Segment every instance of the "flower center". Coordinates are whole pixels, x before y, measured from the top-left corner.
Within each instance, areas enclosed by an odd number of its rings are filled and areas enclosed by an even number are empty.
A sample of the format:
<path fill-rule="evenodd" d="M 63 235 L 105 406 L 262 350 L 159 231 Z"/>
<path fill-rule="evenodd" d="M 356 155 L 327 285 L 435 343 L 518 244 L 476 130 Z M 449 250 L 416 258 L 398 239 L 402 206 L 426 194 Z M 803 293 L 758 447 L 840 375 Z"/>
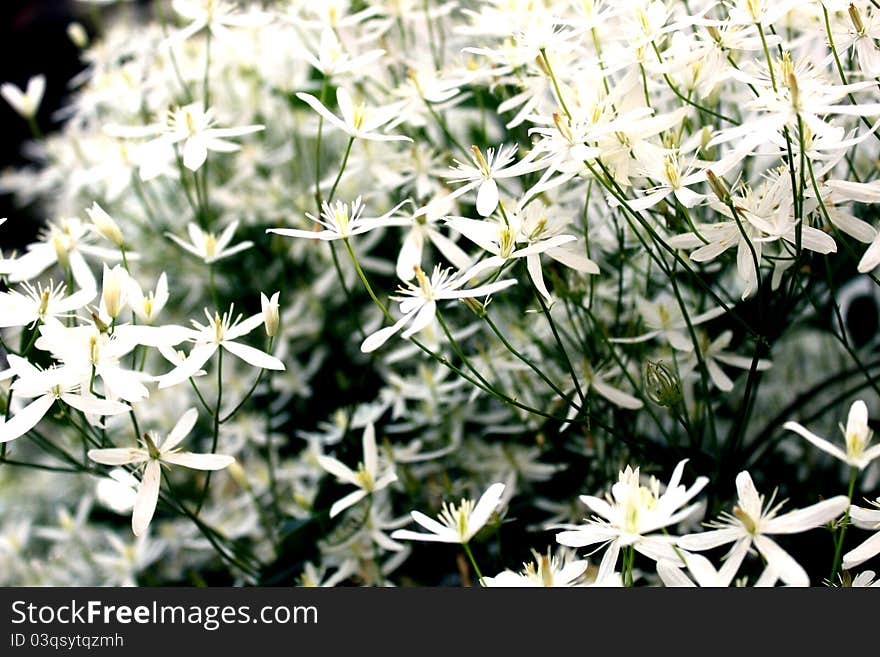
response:
<path fill-rule="evenodd" d="M 499 255 L 505 259 L 509 258 L 515 246 L 515 236 L 514 231 L 510 228 L 505 226 L 505 227 L 500 228 L 499 235 L 499 248 L 500 250 Z"/>
<path fill-rule="evenodd" d="M 736 506 L 733 510 L 734 516 L 738 519 L 749 534 L 755 535 L 757 532 L 757 524 L 755 520 L 740 507 Z"/>
<path fill-rule="evenodd" d="M 41 319 L 44 319 L 47 311 L 50 295 L 50 291 L 47 289 L 42 292 L 38 313 Z"/>
<path fill-rule="evenodd" d="M 206 235 L 204 246 L 205 253 L 208 258 L 212 258 L 216 256 L 217 241 L 216 236 L 211 233 Z"/>

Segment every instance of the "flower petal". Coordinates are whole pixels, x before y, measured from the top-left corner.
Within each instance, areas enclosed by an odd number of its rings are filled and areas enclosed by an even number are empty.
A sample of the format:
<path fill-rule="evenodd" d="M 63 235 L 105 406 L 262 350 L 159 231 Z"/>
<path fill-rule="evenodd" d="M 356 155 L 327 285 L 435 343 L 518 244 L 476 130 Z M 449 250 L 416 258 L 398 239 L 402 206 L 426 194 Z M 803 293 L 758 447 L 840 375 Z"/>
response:
<path fill-rule="evenodd" d="M 161 466 L 157 460 L 150 460 L 146 467 L 139 486 L 132 517 L 132 529 L 135 536 L 141 536 L 146 530 L 155 512 L 158 499 L 161 475 Z"/>
<path fill-rule="evenodd" d="M 192 430 L 198 418 L 198 410 L 195 408 L 189 408 L 181 417 L 169 433 L 164 441 L 160 446 L 162 451 L 167 451 L 175 448 Z"/>
<path fill-rule="evenodd" d="M 108 448 L 106 449 L 93 449 L 88 451 L 88 456 L 91 460 L 104 465 L 117 466 L 129 464 L 140 463 L 148 460 L 149 456 L 145 450 L 137 448 Z"/>
<path fill-rule="evenodd" d="M 181 452 L 176 452 L 169 454 L 162 453 L 161 459 L 163 462 L 199 470 L 205 470 L 214 471 L 224 469 L 236 461 L 232 456 L 216 454 Z"/>
<path fill-rule="evenodd" d="M 464 538 L 465 542 L 475 535 L 486 523 L 499 504 L 505 489 L 505 484 L 501 483 L 495 483 L 488 488 L 481 497 L 474 508 L 467 521 L 467 533 Z"/>
<path fill-rule="evenodd" d="M 284 363 L 277 358 L 257 349 L 244 344 L 226 340 L 221 343 L 222 346 L 237 357 L 254 366 L 263 369 L 281 371 L 285 370 Z"/>
<path fill-rule="evenodd" d="M 786 552 L 767 536 L 757 535 L 754 538 L 754 543 L 766 560 L 768 565 L 783 582 L 792 586 L 809 586 L 809 578 L 805 570 Z"/>
<path fill-rule="evenodd" d="M 21 410 L 14 416 L 7 421 L 0 423 L 0 443 L 4 443 L 20 437 L 35 427 L 50 409 L 55 400 L 54 395 L 49 394 L 39 397 Z"/>
<path fill-rule="evenodd" d="M 499 201 L 499 197 L 497 185 L 493 178 L 488 178 L 479 186 L 476 207 L 477 211 L 481 216 L 486 217 L 491 215 L 497 207 Z"/>
<path fill-rule="evenodd" d="M 368 495 L 368 491 L 362 489 L 358 489 L 342 498 L 333 504 L 330 510 L 329 517 L 333 518 L 346 509 L 354 505 Z"/>

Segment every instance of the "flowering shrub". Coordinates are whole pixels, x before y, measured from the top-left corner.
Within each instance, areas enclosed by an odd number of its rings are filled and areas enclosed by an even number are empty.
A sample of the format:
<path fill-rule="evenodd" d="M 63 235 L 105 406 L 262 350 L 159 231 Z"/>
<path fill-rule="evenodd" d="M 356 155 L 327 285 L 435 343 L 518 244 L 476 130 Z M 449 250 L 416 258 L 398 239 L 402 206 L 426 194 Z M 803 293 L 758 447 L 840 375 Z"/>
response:
<path fill-rule="evenodd" d="M 3 96 L 32 128 L 31 166 L 2 175 L 2 188 L 47 219 L 32 244 L 0 253 L 3 370 L 0 430 L 0 580 L 5 584 L 219 584 L 572 586 L 871 585 L 880 547 L 878 470 L 869 417 L 880 410 L 876 351 L 880 111 L 880 10 L 873 0 L 701 0 L 279 1 L 174 0 L 137 19 L 132 4 L 119 3 L 91 44 L 81 26 L 70 26 L 85 65 L 53 132 L 37 121 L 45 79 L 2 87 Z"/>

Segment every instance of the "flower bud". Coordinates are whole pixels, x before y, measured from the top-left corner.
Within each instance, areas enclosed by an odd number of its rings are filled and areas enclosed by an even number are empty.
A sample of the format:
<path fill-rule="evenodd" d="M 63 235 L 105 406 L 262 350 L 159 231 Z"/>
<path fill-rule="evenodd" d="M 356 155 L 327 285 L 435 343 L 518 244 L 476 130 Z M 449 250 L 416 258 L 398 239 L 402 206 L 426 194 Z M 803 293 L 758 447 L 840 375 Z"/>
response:
<path fill-rule="evenodd" d="M 247 490 L 251 489 L 250 483 L 244 470 L 240 464 L 235 460 L 227 469 L 227 471 L 236 483 L 243 488 Z"/>
<path fill-rule="evenodd" d="M 850 4 L 847 10 L 851 21 L 858 35 L 865 35 L 865 27 L 858 9 L 852 4 Z"/>
<path fill-rule="evenodd" d="M 681 402 L 682 396 L 680 381 L 677 375 L 665 364 L 661 361 L 656 362 L 648 361 L 645 366 L 644 379 L 646 395 L 659 406 L 672 408 Z"/>
<path fill-rule="evenodd" d="M 269 300 L 265 294 L 261 293 L 261 303 L 265 329 L 268 337 L 273 337 L 277 334 L 280 322 L 279 311 L 279 292 L 275 292 Z"/>
<path fill-rule="evenodd" d="M 110 328 L 101 318 L 99 314 L 95 311 L 91 311 L 90 314 L 93 322 L 96 328 L 102 333 L 108 333 Z"/>
<path fill-rule="evenodd" d="M 487 314 L 484 304 L 471 297 L 467 297 L 460 299 L 467 307 L 479 317 L 482 318 L 486 316 Z"/>
<path fill-rule="evenodd" d="M 127 302 L 127 291 L 129 284 L 129 278 L 127 273 L 121 265 L 117 265 L 110 269 L 105 264 L 104 267 L 102 287 L 102 302 L 107 313 L 112 319 L 116 319 L 125 307 Z"/>
<path fill-rule="evenodd" d="M 114 220 L 95 202 L 86 212 L 91 220 L 96 231 L 102 236 L 118 247 L 123 245 L 124 239 L 120 229 Z"/>
<path fill-rule="evenodd" d="M 730 202 L 730 193 L 722 179 L 717 177 L 712 170 L 707 170 L 707 177 L 711 188 L 720 201 L 726 204 Z"/>
<path fill-rule="evenodd" d="M 85 29 L 81 23 L 77 22 L 71 22 L 66 28 L 67 35 L 71 42 L 79 49 L 84 49 L 88 47 L 89 43 L 89 38 Z"/>

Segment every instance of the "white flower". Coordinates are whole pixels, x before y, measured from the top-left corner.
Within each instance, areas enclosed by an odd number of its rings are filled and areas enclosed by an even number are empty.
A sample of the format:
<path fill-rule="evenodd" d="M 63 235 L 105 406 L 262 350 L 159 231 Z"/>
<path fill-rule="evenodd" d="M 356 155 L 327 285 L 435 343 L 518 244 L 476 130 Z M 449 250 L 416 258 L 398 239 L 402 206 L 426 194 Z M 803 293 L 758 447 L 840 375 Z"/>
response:
<path fill-rule="evenodd" d="M 549 552 L 544 556 L 533 551 L 534 561 L 524 565 L 523 571 L 517 572 L 506 570 L 494 577 L 487 577 L 483 579 L 485 587 L 565 587 L 580 586 L 580 582 L 586 573 L 589 561 L 569 558 L 563 553 L 557 556 L 551 556 Z"/>
<path fill-rule="evenodd" d="M 189 25 L 173 34 L 170 41 L 182 41 L 206 28 L 217 37 L 229 39 L 231 35 L 226 27 L 258 27 L 269 22 L 271 18 L 268 14 L 257 11 L 242 14 L 236 3 L 231 3 L 226 0 L 173 0 L 172 7 L 182 17 L 191 21 Z"/>
<path fill-rule="evenodd" d="M 494 483 L 486 490 L 475 505 L 472 500 L 462 499 L 458 507 L 445 502 L 439 517 L 439 522 L 417 511 L 411 511 L 412 519 L 431 533 L 426 534 L 403 529 L 394 531 L 390 537 L 395 539 L 464 544 L 468 543 L 485 525 L 489 520 L 501 501 L 505 487 L 504 483 Z"/>
<path fill-rule="evenodd" d="M 509 221 L 477 220 L 464 217 L 451 217 L 446 220 L 448 225 L 478 245 L 485 251 L 493 256 L 481 262 L 479 268 L 474 269 L 472 276 L 483 270 L 500 267 L 509 260 L 517 258 L 528 258 L 577 240 L 574 235 L 555 235 L 529 243 L 522 233 L 521 220 L 514 214 Z M 517 248 L 518 243 L 526 242 L 525 246 Z"/>
<path fill-rule="evenodd" d="M 429 280 L 420 268 L 415 268 L 418 286 L 406 281 L 406 287 L 398 287 L 400 296 L 392 298 L 398 302 L 403 316 L 393 325 L 379 330 L 366 338 L 361 345 L 361 352 L 368 353 L 374 351 L 384 344 L 389 338 L 409 323 L 409 327 L 400 335 L 405 339 L 410 337 L 427 326 L 436 316 L 437 300 L 472 298 L 488 295 L 515 284 L 515 279 L 507 279 L 468 289 L 460 289 L 472 278 L 469 272 L 452 275 L 450 270 L 442 270 L 437 266 Z"/>
<path fill-rule="evenodd" d="M 863 470 L 875 459 L 880 456 L 880 444 L 868 448 L 873 434 L 868 425 L 868 412 L 866 404 L 862 400 L 858 400 L 851 405 L 845 429 L 841 424 L 840 428 L 844 436 L 846 450 L 845 452 L 835 445 L 811 432 L 797 422 L 790 421 L 785 423 L 784 428 L 797 433 L 820 449 L 828 453 L 853 467 Z"/>
<path fill-rule="evenodd" d="M 768 535 L 775 534 L 789 534 L 798 533 L 820 526 L 842 514 L 850 504 L 846 496 L 836 496 L 805 508 L 777 516 L 779 510 L 783 503 L 773 506 L 773 499 L 765 505 L 763 496 L 758 493 L 748 472 L 742 471 L 736 478 L 738 500 L 732 515 L 724 514 L 721 521 L 713 524 L 717 529 L 681 537 L 677 544 L 687 550 L 707 550 L 735 541 L 732 555 L 746 550 L 753 544 L 763 556 L 767 563 L 784 583 L 795 586 L 809 586 L 809 578 L 805 570 Z"/>
<path fill-rule="evenodd" d="M 166 388 L 185 381 L 195 374 L 214 354 L 221 347 L 249 364 L 262 369 L 284 370 L 285 366 L 279 359 L 255 348 L 235 341 L 249 333 L 264 322 L 263 312 L 258 313 L 245 320 L 239 315 L 233 319 L 234 306 L 230 306 L 230 310 L 221 316 L 217 312 L 212 316 L 206 308 L 205 313 L 209 323 L 202 325 L 192 319 L 193 329 L 185 329 L 187 337 L 194 345 L 188 357 L 170 372 L 158 378 L 160 388 Z"/>
<path fill-rule="evenodd" d="M 397 225 L 400 221 L 391 217 L 406 201 L 399 204 L 380 217 L 363 217 L 364 205 L 360 196 L 349 205 L 339 200 L 331 204 L 324 201 L 320 218 L 306 212 L 307 217 L 325 228 L 319 231 L 285 228 L 267 229 L 267 232 L 285 236 L 330 241 L 344 239 L 367 232 L 379 227 Z"/>
<path fill-rule="evenodd" d="M 850 508 L 850 517 L 854 526 L 875 531 L 874 535 L 865 540 L 862 544 L 843 555 L 843 569 L 851 569 L 880 553 L 880 497 L 875 502 L 871 502 L 877 509 L 867 509 L 853 504 Z"/>
<path fill-rule="evenodd" d="M 681 561 L 675 562 L 662 560 L 657 563 L 657 572 L 666 587 L 729 587 L 748 550 L 747 547 L 730 554 L 720 569 L 716 571 L 710 561 L 701 555 L 688 553 L 680 549 L 681 557 L 686 563 L 693 580 L 683 573 Z M 759 578 L 754 582 L 754 587 L 772 587 L 776 582 L 778 577 L 770 567 L 766 567 Z"/>
<path fill-rule="evenodd" d="M 599 274 L 598 266 L 584 255 L 584 245 L 576 245 L 577 237 L 567 233 L 569 229 L 565 222 L 549 218 L 546 207 L 541 202 L 533 202 L 524 210 L 509 214 L 504 221 L 475 220 L 463 217 L 450 217 L 447 221 L 448 225 L 478 245 L 493 256 L 481 262 L 472 273 L 502 266 L 513 258 L 525 258 L 528 273 L 535 286 L 549 304 L 553 301 L 544 281 L 540 258 L 543 253 L 557 261 L 582 273 Z"/>
<path fill-rule="evenodd" d="M 628 338 L 612 338 L 610 342 L 619 343 L 636 343 L 646 341 L 661 336 L 665 338 L 673 348 L 683 351 L 690 352 L 693 348 L 690 338 L 684 333 L 688 323 L 677 300 L 667 293 L 663 293 L 652 302 L 640 296 L 636 298 L 636 305 L 646 325 L 653 330 L 644 334 Z M 721 307 L 716 307 L 699 314 L 690 316 L 690 325 L 694 326 L 708 321 L 724 314 L 725 310 Z"/>
<path fill-rule="evenodd" d="M 163 143 L 172 144 L 184 142 L 182 154 L 184 166 L 194 171 L 200 168 L 207 158 L 208 151 L 233 152 L 240 149 L 239 145 L 228 141 L 224 138 L 246 135 L 264 130 L 265 126 L 259 125 L 250 125 L 231 128 L 214 128 L 215 120 L 212 109 L 205 110 L 201 103 L 197 102 L 169 112 L 166 134 L 159 138 Z"/>
<path fill-rule="evenodd" d="M 408 218 L 400 218 L 399 225 L 408 227 L 396 263 L 396 275 L 403 281 L 411 280 L 415 275 L 415 268 L 421 266 L 426 241 L 430 241 L 450 263 L 459 269 L 466 269 L 472 261 L 471 257 L 465 252 L 451 239 L 438 230 L 437 224 L 450 205 L 446 200 L 449 197 L 441 197 L 417 210 Z"/>
<path fill-rule="evenodd" d="M 321 32 L 320 41 L 316 57 L 308 50 L 303 50 L 303 55 L 310 64 L 328 78 L 338 75 L 359 71 L 381 57 L 386 52 L 378 49 L 369 51 L 354 57 L 339 40 L 334 30 L 326 26 Z"/>
<path fill-rule="evenodd" d="M 364 103 L 354 104 L 350 95 L 344 88 L 339 87 L 336 92 L 337 102 L 342 119 L 335 115 L 316 98 L 310 94 L 304 93 L 296 93 L 297 97 L 309 106 L 332 125 L 354 139 L 381 141 L 412 141 L 410 137 L 399 135 L 388 135 L 376 131 L 380 128 L 398 118 L 404 104 L 400 103 L 374 108 L 367 108 Z"/>
<path fill-rule="evenodd" d="M 253 246 L 253 242 L 245 241 L 228 248 L 239 222 L 237 220 L 230 223 L 219 236 L 202 230 L 193 222 L 188 223 L 187 228 L 190 239 L 190 244 L 171 233 L 166 233 L 166 236 L 187 251 L 200 258 L 208 265 L 247 249 Z"/>
<path fill-rule="evenodd" d="M 161 475 L 161 465 L 177 465 L 200 470 L 218 470 L 228 467 L 236 460 L 231 456 L 212 454 L 200 454 L 179 451 L 178 445 L 187 436 L 194 426 L 198 416 L 197 409 L 191 408 L 182 416 L 164 440 L 160 440 L 148 433 L 143 436 L 143 448 L 121 448 L 93 449 L 88 452 L 89 458 L 98 463 L 113 466 L 118 466 L 130 464 L 144 465 L 132 516 L 132 529 L 136 536 L 142 535 L 147 528 L 155 512 L 159 494 Z"/>
<path fill-rule="evenodd" d="M 726 393 L 734 389 L 734 383 L 721 368 L 721 364 L 747 371 L 752 367 L 753 358 L 741 356 L 734 353 L 725 351 L 732 339 L 733 331 L 725 330 L 715 340 L 709 341 L 707 336 L 701 332 L 697 335 L 701 345 L 700 351 L 711 381 L 720 390 Z M 696 352 L 692 351 L 685 362 L 680 364 L 680 373 L 682 377 L 694 371 L 699 365 L 699 360 Z M 759 359 L 756 364 L 756 371 L 765 371 L 772 366 L 772 362 L 764 359 Z"/>
<path fill-rule="evenodd" d="M 337 459 L 321 455 L 317 457 L 318 463 L 323 469 L 337 477 L 340 481 L 354 485 L 359 489 L 334 502 L 330 510 L 330 518 L 334 517 L 372 493 L 383 489 L 398 479 L 392 467 L 384 472 L 380 472 L 379 458 L 376 445 L 374 424 L 370 423 L 365 428 L 362 439 L 363 455 L 363 461 L 359 464 L 356 473 Z"/>
<path fill-rule="evenodd" d="M 33 279 L 54 264 L 65 270 L 69 269 L 72 273 L 75 281 L 80 288 L 96 290 L 97 282 L 84 256 L 88 255 L 106 261 L 117 261 L 121 257 L 119 252 L 94 246 L 87 242 L 92 233 L 82 221 L 75 217 L 64 219 L 56 223 L 50 223 L 47 230 L 43 231 L 39 241 L 28 245 L 26 253 L 16 259 L 4 260 L 0 259 L 0 274 L 7 274 L 10 282 L 19 282 Z M 127 257 L 130 261 L 137 258 L 137 254 L 129 253 Z"/>
<path fill-rule="evenodd" d="M 512 164 L 517 149 L 516 145 L 505 148 L 502 144 L 497 151 L 489 147 L 485 156 L 475 144 L 471 150 L 471 164 L 466 164 L 454 159 L 456 165 L 449 177 L 452 183 L 466 182 L 467 184 L 455 190 L 447 199 L 451 200 L 458 197 L 473 189 L 477 189 L 476 210 L 483 217 L 491 215 L 497 207 L 499 200 L 497 180 L 512 178 L 543 168 L 544 162 L 532 162 L 532 153 L 518 163 Z"/>
<path fill-rule="evenodd" d="M 145 181 L 154 178 L 163 171 L 173 146 L 182 142 L 182 159 L 184 166 L 192 171 L 198 170 L 207 159 L 208 151 L 225 152 L 234 152 L 239 150 L 240 146 L 226 138 L 251 134 L 265 129 L 264 125 L 250 125 L 227 128 L 217 128 L 213 108 L 206 109 L 200 101 L 175 109 L 169 109 L 165 123 L 136 127 L 109 125 L 105 127 L 105 131 L 112 136 L 127 138 L 135 138 L 160 135 L 143 146 L 140 167 L 140 175 Z"/>
<path fill-rule="evenodd" d="M 89 393 L 82 383 L 79 373 L 69 368 L 55 367 L 44 370 L 39 370 L 23 358 L 11 354 L 7 356 L 11 369 L 17 378 L 10 387 L 15 398 L 33 399 L 27 405 L 6 421 L 0 420 L 0 443 L 4 443 L 20 437 L 35 427 L 51 408 L 57 399 L 74 408 L 92 416 L 109 416 L 128 412 L 131 408 L 125 404 L 110 400 L 101 399 Z"/>
<path fill-rule="evenodd" d="M 667 152 L 662 158 L 651 160 L 640 174 L 658 182 L 656 186 L 646 190 L 645 196 L 627 201 L 628 208 L 637 212 L 652 207 L 671 194 L 684 206 L 688 208 L 693 207 L 704 199 L 705 195 L 690 190 L 688 186 L 706 181 L 707 175 L 705 170 L 698 170 L 694 172 L 692 166 L 683 171 L 678 155 L 675 151 Z M 715 169 L 722 173 L 727 168 L 716 164 Z M 612 199 L 612 205 L 619 205 L 619 201 Z"/>
<path fill-rule="evenodd" d="M 585 495 L 579 499 L 598 515 L 578 528 L 561 532 L 555 536 L 558 543 L 572 547 L 582 547 L 599 543 L 606 544 L 607 548 L 599 567 L 598 580 L 602 580 L 614 571 L 621 547 L 632 546 L 635 550 L 656 561 L 661 559 L 678 560 L 673 544 L 675 539 L 667 535 L 652 535 L 659 530 L 674 525 L 694 513 L 700 506 L 696 503 L 681 509 L 702 490 L 709 481 L 707 477 L 698 477 L 689 489 L 680 484 L 686 460 L 682 460 L 676 467 L 662 495 L 659 481 L 652 477 L 647 487 L 640 483 L 639 469 L 627 468 L 619 473 L 619 480 L 611 487 L 611 493 L 606 499 Z"/>
<path fill-rule="evenodd" d="M 33 119 L 36 115 L 43 97 L 45 91 L 46 79 L 44 75 L 40 74 L 29 79 L 26 89 L 24 93 L 15 85 L 11 83 L 5 83 L 0 86 L 0 94 L 19 115 L 28 120 Z"/>
<path fill-rule="evenodd" d="M 138 320 L 143 324 L 149 325 L 153 324 L 158 315 L 164 307 L 169 298 L 167 276 L 163 271 L 157 282 L 155 292 L 151 290 L 145 295 L 139 283 L 132 276 L 129 281 L 128 303 Z"/>
<path fill-rule="evenodd" d="M 0 294 L 0 328 L 19 326 L 31 326 L 38 322 L 45 322 L 47 318 L 66 317 L 70 312 L 86 305 L 95 297 L 96 293 L 94 289 L 81 290 L 71 295 L 66 296 L 66 287 L 63 283 L 53 286 L 51 282 L 45 289 L 40 282 L 35 288 L 28 283 L 23 284 L 25 295 L 15 290 Z"/>
<path fill-rule="evenodd" d="M 150 395 L 143 383 L 154 379 L 150 374 L 126 368 L 121 360 L 139 344 L 154 346 L 176 344 L 186 337 L 172 327 L 155 327 L 124 325 L 117 325 L 112 335 L 93 325 L 66 327 L 55 319 L 40 325 L 40 336 L 35 343 L 36 348 L 48 352 L 79 377 L 84 389 L 89 389 L 92 380 L 100 378 L 104 386 L 104 395 L 109 399 L 120 398 L 130 402 L 142 401 Z"/>

